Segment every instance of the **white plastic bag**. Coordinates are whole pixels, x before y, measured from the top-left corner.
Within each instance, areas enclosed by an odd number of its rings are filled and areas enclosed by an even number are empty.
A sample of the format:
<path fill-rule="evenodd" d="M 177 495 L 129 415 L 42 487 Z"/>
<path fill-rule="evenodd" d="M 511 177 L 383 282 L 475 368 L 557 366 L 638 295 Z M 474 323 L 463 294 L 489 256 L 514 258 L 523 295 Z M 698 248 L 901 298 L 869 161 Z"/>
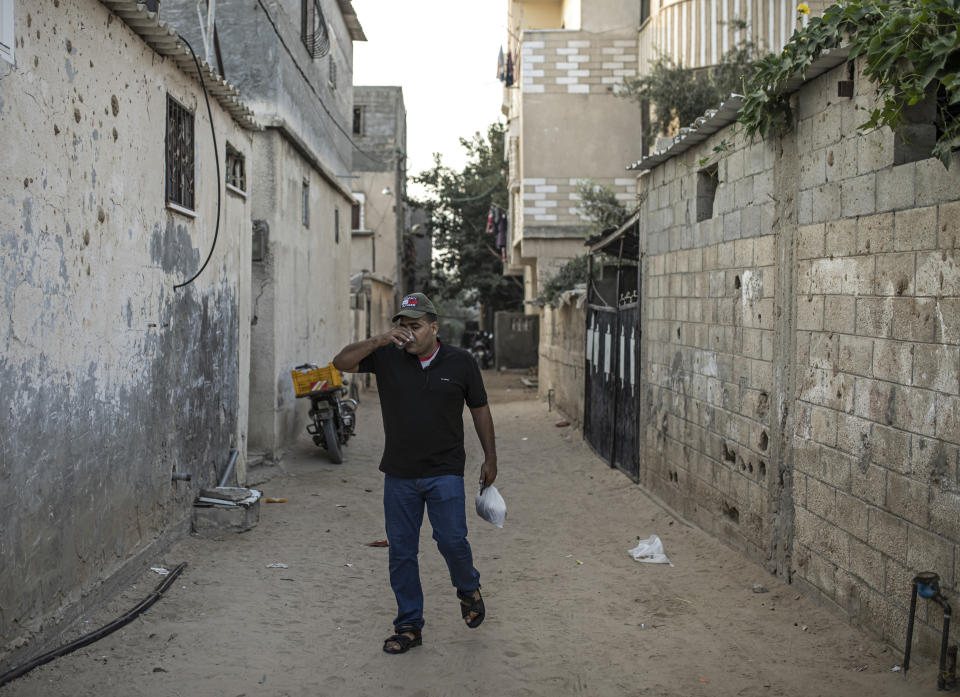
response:
<path fill-rule="evenodd" d="M 640 540 L 636 547 L 627 551 L 637 562 L 658 563 L 665 563 L 674 566 L 665 554 L 662 542 L 657 535 L 653 535 L 644 540 Z"/>
<path fill-rule="evenodd" d="M 479 516 L 497 527 L 502 528 L 507 514 L 506 505 L 502 496 L 498 491 L 495 486 L 491 485 L 478 492 L 476 499 L 476 510 Z"/>

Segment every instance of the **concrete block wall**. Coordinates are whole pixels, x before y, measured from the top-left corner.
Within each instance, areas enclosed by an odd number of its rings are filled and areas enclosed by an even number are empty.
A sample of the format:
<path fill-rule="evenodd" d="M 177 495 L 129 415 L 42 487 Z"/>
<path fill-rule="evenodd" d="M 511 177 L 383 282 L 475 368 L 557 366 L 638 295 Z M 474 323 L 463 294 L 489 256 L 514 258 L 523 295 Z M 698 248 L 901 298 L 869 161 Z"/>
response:
<path fill-rule="evenodd" d="M 647 194 L 642 229 L 647 249 L 642 281 L 644 350 L 641 429 L 645 432 L 646 448 L 640 459 L 640 482 L 701 526 L 758 559 L 765 559 L 772 533 L 769 520 L 769 488 L 775 469 L 770 467 L 769 436 L 774 366 L 774 296 L 777 280 L 775 237 L 771 234 L 772 202 L 764 195 L 772 178 L 773 150 L 759 142 L 718 162 L 719 179 L 712 217 L 696 223 L 698 168 L 695 160 L 682 163 L 671 160 L 641 180 Z"/>
<path fill-rule="evenodd" d="M 555 307 L 550 305 L 543 307 L 540 316 L 540 335 L 538 373 L 539 395 L 542 400 L 550 399 L 553 405 L 576 425 L 581 424 L 584 412 L 585 344 L 585 307 L 577 304 L 576 298 Z M 552 396 L 547 394 L 552 390 Z"/>
<path fill-rule="evenodd" d="M 854 99 L 836 99 L 836 83 L 848 75 L 843 65 L 806 84 L 795 96 L 796 125 L 792 132 L 768 143 L 744 143 L 728 129 L 653 169 L 638 184 L 646 196 L 641 223 L 643 245 L 643 375 L 641 481 L 686 516 L 895 645 L 904 643 L 911 577 L 921 570 L 936 571 L 949 594 L 957 592 L 960 568 L 960 169 L 947 170 L 934 158 L 907 161 L 891 131 L 857 132 L 875 98 L 874 87 L 858 75 Z M 718 179 L 712 217 L 697 223 L 697 172 L 717 158 L 713 147 L 723 139 L 732 144 L 716 163 Z M 921 651 L 937 652 L 940 617 L 921 603 L 918 631 Z"/>
<path fill-rule="evenodd" d="M 960 419 L 960 171 L 948 171 L 934 158 L 897 165 L 897 145 L 889 128 L 860 134 L 855 129 L 873 98 L 873 86 L 859 77 L 854 100 L 837 100 L 833 85 L 844 76 L 835 73 L 805 86 L 798 94 L 797 147 L 799 154 L 796 305 L 797 309 L 794 502 L 795 508 L 795 577 L 896 645 L 904 641 L 910 580 L 917 571 L 935 570 L 950 593 L 957 591 L 960 556 L 960 489 L 958 485 Z M 933 628 L 940 622 L 931 615 L 921 634 L 928 650 L 938 646 Z"/>

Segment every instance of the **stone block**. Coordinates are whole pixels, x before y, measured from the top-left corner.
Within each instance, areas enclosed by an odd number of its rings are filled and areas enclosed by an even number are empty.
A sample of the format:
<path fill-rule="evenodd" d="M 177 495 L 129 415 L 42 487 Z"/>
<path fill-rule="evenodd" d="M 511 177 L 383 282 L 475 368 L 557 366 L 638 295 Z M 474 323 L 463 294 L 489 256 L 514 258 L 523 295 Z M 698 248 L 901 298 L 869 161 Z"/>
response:
<path fill-rule="evenodd" d="M 820 453 L 819 470 L 815 475 L 828 484 L 834 487 L 840 492 L 851 493 L 852 478 L 855 472 L 855 464 L 853 458 L 846 454 L 833 448 L 823 447 Z"/>
<path fill-rule="evenodd" d="M 857 242 L 857 252 L 863 254 L 874 254 L 894 251 L 894 214 L 890 213 L 871 215 L 860 218 L 858 223 Z"/>
<path fill-rule="evenodd" d="M 893 299 L 871 298 L 856 298 L 856 333 L 862 336 L 889 337 L 893 324 Z M 798 302 L 798 307 L 802 307 L 802 302 Z"/>
<path fill-rule="evenodd" d="M 801 189 L 809 189 L 826 183 L 826 150 L 821 149 L 810 152 L 802 153 L 799 158 L 799 185 Z"/>
<path fill-rule="evenodd" d="M 928 344 L 920 343 L 914 345 L 913 385 L 945 393 L 954 394 L 960 393 L 960 349 L 954 346 L 939 344 Z"/>
<path fill-rule="evenodd" d="M 848 295 L 873 295 L 875 280 L 875 269 L 876 261 L 874 256 L 858 256 L 843 259 L 844 272 L 842 276 L 842 293 Z"/>
<path fill-rule="evenodd" d="M 759 206 L 747 206 L 741 212 L 741 236 L 745 238 L 752 238 L 757 237 L 764 233 L 762 220 L 763 214 L 763 209 Z"/>
<path fill-rule="evenodd" d="M 936 398 L 936 437 L 954 443 L 960 443 L 960 397 L 953 395 L 938 394 Z"/>
<path fill-rule="evenodd" d="M 808 225 L 815 222 L 813 213 L 814 189 L 800 191 L 797 200 L 797 214 L 798 224 L 802 226 Z M 817 218 L 821 221 L 826 218 L 821 217 Z"/>
<path fill-rule="evenodd" d="M 823 325 L 823 330 L 846 333 L 851 333 L 855 331 L 855 308 L 856 298 L 844 296 L 830 296 L 825 298 Z M 800 303 L 805 300 L 801 298 L 796 302 Z"/>
<path fill-rule="evenodd" d="M 857 220 L 845 218 L 836 221 L 832 221 L 826 224 L 825 233 L 825 255 L 835 257 L 849 256 L 855 254 L 857 250 Z"/>
<path fill-rule="evenodd" d="M 809 548 L 817 550 L 824 558 L 841 567 L 846 568 L 849 562 L 849 548 L 848 541 L 849 535 L 806 509 L 798 507 L 795 514 L 795 540 Z"/>
<path fill-rule="evenodd" d="M 940 536 L 915 526 L 910 526 L 908 531 L 907 556 L 907 564 L 910 568 L 920 570 L 933 570 L 940 574 L 942 581 L 947 585 L 953 585 L 953 545 L 947 540 Z"/>
<path fill-rule="evenodd" d="M 938 246 L 942 249 L 960 247 L 960 201 L 954 201 L 941 204 L 939 208 L 939 223 Z"/>
<path fill-rule="evenodd" d="M 912 437 L 909 433 L 878 424 L 874 424 L 871 432 L 870 453 L 873 462 L 898 473 L 906 475 L 910 473 L 911 465 L 909 458 L 909 449 Z"/>
<path fill-rule="evenodd" d="M 928 486 L 903 475 L 892 472 L 888 473 L 886 507 L 888 511 L 897 516 L 925 528 L 929 521 L 929 507 Z"/>
<path fill-rule="evenodd" d="M 829 598 L 833 599 L 835 588 L 835 576 L 836 566 L 823 558 L 818 554 L 803 546 L 799 551 L 798 558 L 805 562 L 797 569 L 798 575 L 810 584 L 821 591 Z"/>
<path fill-rule="evenodd" d="M 193 511 L 192 528 L 195 533 L 203 537 L 217 537 L 230 532 L 240 533 L 250 530 L 259 523 L 260 515 L 260 499 L 258 491 L 256 501 L 248 505 L 240 505 L 228 506 L 224 505 L 194 506 Z"/>
<path fill-rule="evenodd" d="M 866 541 L 868 537 L 868 511 L 870 507 L 862 501 L 842 492 L 836 492 L 835 522 L 839 527 L 860 540 Z"/>
<path fill-rule="evenodd" d="M 910 163 L 884 169 L 877 172 L 877 212 L 911 208 L 915 205 L 916 195 L 915 187 L 916 173 L 916 163 Z"/>
<path fill-rule="evenodd" d="M 883 590 L 884 569 L 882 557 L 880 552 L 852 536 L 849 536 L 849 571 L 861 579 L 870 587 L 877 590 Z"/>
<path fill-rule="evenodd" d="M 894 595 L 903 596 L 905 589 L 910 589 L 912 584 L 912 580 L 915 575 L 905 564 L 906 556 L 906 531 L 904 531 L 904 537 L 903 541 L 904 549 L 902 550 L 903 558 L 899 560 L 894 559 L 887 555 L 884 562 L 885 571 L 884 590 L 889 595 Z"/>
<path fill-rule="evenodd" d="M 723 239 L 727 241 L 740 239 L 741 235 L 741 229 L 740 225 L 741 211 L 737 210 L 733 210 L 723 215 Z"/>
<path fill-rule="evenodd" d="M 895 240 L 894 247 L 896 251 L 917 250 L 931 250 L 937 248 L 937 206 L 929 206 L 922 208 L 918 208 L 896 211 L 895 216 Z"/>
<path fill-rule="evenodd" d="M 801 330 L 815 330 L 820 331 L 823 327 L 823 320 L 824 296 L 810 296 L 798 298 L 797 303 L 797 328 Z"/>
<path fill-rule="evenodd" d="M 868 511 L 868 544 L 872 547 L 879 550 L 886 555 L 902 563 L 906 563 L 906 550 L 908 525 L 904 520 L 882 509 L 870 507 Z"/>
<path fill-rule="evenodd" d="M 858 151 L 858 174 L 865 174 L 879 171 L 891 167 L 894 163 L 894 137 L 892 131 L 887 128 L 880 128 L 864 134 L 857 139 Z"/>
<path fill-rule="evenodd" d="M 932 158 L 916 162 L 916 199 L 917 205 L 928 205 L 960 199 L 960 174 L 956 168 L 946 169 L 939 160 Z"/>
<path fill-rule="evenodd" d="M 807 509 L 819 517 L 826 519 L 831 519 L 835 516 L 836 496 L 836 489 L 833 487 L 813 477 L 806 477 L 806 493 L 805 500 Z"/>
<path fill-rule="evenodd" d="M 872 428 L 872 422 L 852 415 L 842 414 L 838 420 L 837 447 L 856 458 L 859 467 L 869 460 L 869 453 L 867 449 L 870 443 L 870 435 Z"/>
<path fill-rule="evenodd" d="M 886 482 L 888 471 L 881 467 L 871 464 L 867 464 L 866 468 L 854 467 L 851 478 L 851 494 L 856 497 L 876 506 L 883 506 L 886 495 Z"/>
<path fill-rule="evenodd" d="M 870 338 L 845 335 L 840 335 L 838 342 L 838 367 L 842 371 L 870 377 L 872 371 L 874 348 L 874 340 Z"/>
<path fill-rule="evenodd" d="M 917 255 L 916 288 L 916 294 L 926 296 L 960 296 L 960 250 L 941 250 L 930 252 L 922 252 Z"/>
<path fill-rule="evenodd" d="M 960 345 L 960 298 L 938 298 L 935 305 L 936 319 L 936 342 L 952 345 Z"/>
<path fill-rule="evenodd" d="M 821 332 L 817 332 L 810 335 L 810 354 L 809 361 L 811 366 L 823 370 L 834 370 L 838 362 L 838 349 L 839 335 L 833 333 Z"/>
<path fill-rule="evenodd" d="M 837 428 L 838 414 L 835 410 L 815 406 L 811 406 L 810 411 L 810 434 L 813 439 L 822 444 L 832 447 L 836 447 L 837 437 Z"/>
<path fill-rule="evenodd" d="M 876 280 L 874 294 L 881 296 L 911 296 L 915 294 L 915 254 L 911 252 L 904 253 L 881 254 L 876 257 Z"/>
<path fill-rule="evenodd" d="M 841 203 L 842 195 L 841 191 L 842 183 L 829 182 L 819 187 L 807 191 L 813 192 L 811 219 L 807 222 L 821 222 L 838 219 L 847 213 L 841 213 Z"/>
<path fill-rule="evenodd" d="M 935 322 L 937 305 L 935 300 L 928 298 L 892 298 L 892 337 L 901 340 L 924 342 L 933 342 L 937 323 Z"/>
<path fill-rule="evenodd" d="M 744 240 L 738 240 L 734 242 L 734 258 L 736 266 L 745 267 L 753 266 L 753 254 L 754 242 L 751 238 Z"/>
<path fill-rule="evenodd" d="M 776 236 L 768 234 L 766 234 L 761 237 L 754 240 L 753 251 L 754 265 L 758 267 L 774 266 L 776 263 Z M 764 290 L 766 295 L 768 290 L 772 295 L 774 283 L 767 283 L 767 277 L 765 274 L 764 279 Z"/>
<path fill-rule="evenodd" d="M 931 487 L 930 516 L 930 528 L 933 533 L 946 538 L 955 543 L 960 543 L 960 493 L 944 491 L 937 487 Z"/>
<path fill-rule="evenodd" d="M 853 137 L 843 139 L 827 149 L 825 174 L 827 181 L 839 181 L 848 179 L 857 175 L 857 139 Z"/>
<path fill-rule="evenodd" d="M 906 342 L 892 341 L 877 339 L 874 345 L 872 372 L 874 377 L 909 386 L 911 382 L 913 363 L 913 344 Z"/>
<path fill-rule="evenodd" d="M 860 216 L 873 214 L 876 210 L 876 175 L 871 173 L 846 180 L 840 183 L 841 191 L 841 210 L 844 217 Z"/>

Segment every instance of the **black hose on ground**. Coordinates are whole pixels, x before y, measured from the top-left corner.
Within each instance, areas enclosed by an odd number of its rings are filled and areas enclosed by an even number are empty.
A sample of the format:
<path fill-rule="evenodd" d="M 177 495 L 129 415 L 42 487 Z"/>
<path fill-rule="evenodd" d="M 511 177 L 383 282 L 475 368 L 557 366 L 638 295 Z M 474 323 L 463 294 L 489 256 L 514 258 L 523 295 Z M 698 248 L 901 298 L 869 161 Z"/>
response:
<path fill-rule="evenodd" d="M 128 612 L 110 623 L 71 642 L 53 650 L 36 657 L 25 663 L 15 667 L 0 676 L 0 687 L 32 670 L 53 660 L 93 643 L 130 623 L 155 603 L 172 584 L 188 564 L 184 562 L 173 569 L 151 594 Z"/>

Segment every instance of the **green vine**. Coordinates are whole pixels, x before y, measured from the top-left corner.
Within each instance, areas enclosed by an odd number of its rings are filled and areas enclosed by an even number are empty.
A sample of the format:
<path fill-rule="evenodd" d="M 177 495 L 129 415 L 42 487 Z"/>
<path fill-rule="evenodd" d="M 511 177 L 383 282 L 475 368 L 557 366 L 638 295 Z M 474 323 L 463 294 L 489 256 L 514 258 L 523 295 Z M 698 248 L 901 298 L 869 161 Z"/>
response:
<path fill-rule="evenodd" d="M 896 130 L 909 120 L 909 108 L 929 98 L 936 100 L 937 141 L 931 153 L 949 168 L 953 149 L 960 148 L 960 48 L 957 41 L 960 30 L 960 0 L 864 0 L 838 3 L 827 8 L 821 17 L 812 17 L 806 27 L 796 31 L 781 54 L 771 54 L 756 61 L 756 71 L 746 83 L 745 103 L 738 117 L 746 135 L 767 138 L 770 134 L 786 130 L 794 122 L 786 85 L 796 75 L 805 76 L 811 64 L 823 51 L 849 43 L 848 62 L 862 56 L 864 60 L 863 74 L 878 88 L 877 104 L 861 128 L 889 127 Z"/>

